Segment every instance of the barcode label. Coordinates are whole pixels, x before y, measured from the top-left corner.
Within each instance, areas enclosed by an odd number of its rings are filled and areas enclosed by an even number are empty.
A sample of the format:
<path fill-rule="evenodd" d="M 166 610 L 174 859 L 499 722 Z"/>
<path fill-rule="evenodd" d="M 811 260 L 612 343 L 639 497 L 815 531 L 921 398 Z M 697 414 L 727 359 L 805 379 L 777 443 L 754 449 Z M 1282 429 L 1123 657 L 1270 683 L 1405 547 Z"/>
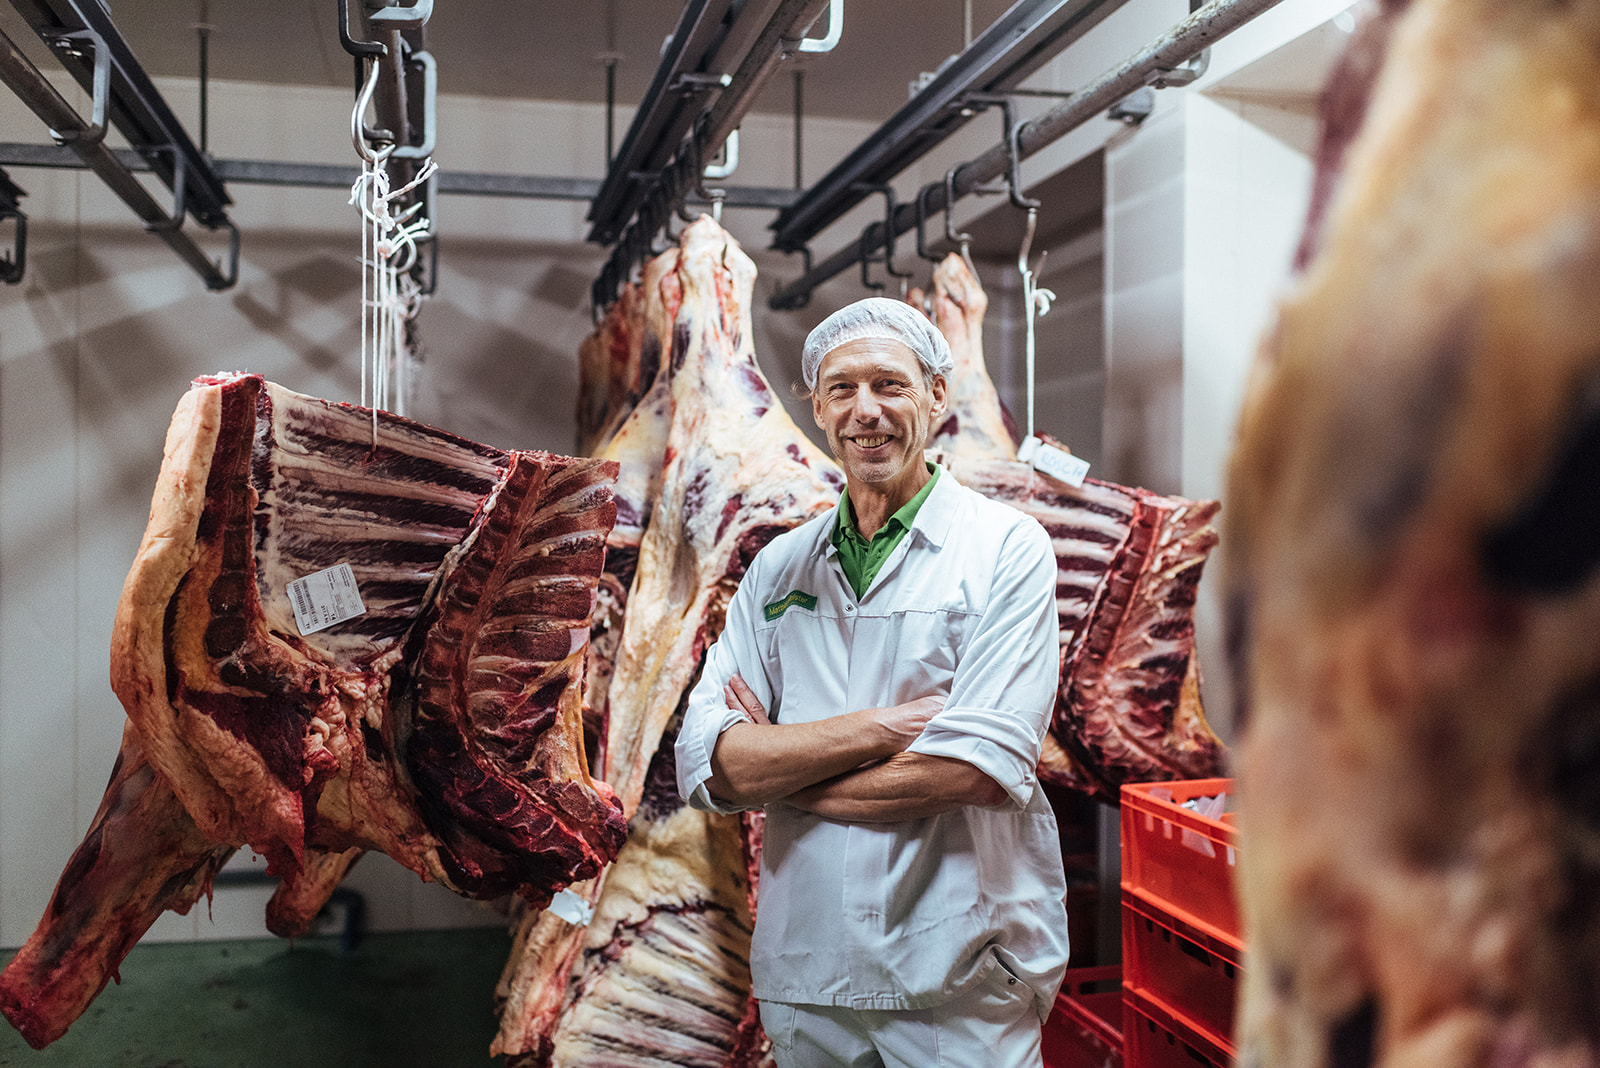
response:
<path fill-rule="evenodd" d="M 365 614 L 366 610 L 360 597 L 352 569 L 348 564 L 342 563 L 290 582 L 288 587 L 297 626 L 302 636 L 320 631 L 345 620 Z"/>
<path fill-rule="evenodd" d="M 1046 443 L 1036 437 L 1028 437 L 1018 449 L 1018 459 L 1029 464 L 1041 472 L 1074 487 L 1081 487 L 1090 469 L 1090 464 L 1080 458 Z"/>

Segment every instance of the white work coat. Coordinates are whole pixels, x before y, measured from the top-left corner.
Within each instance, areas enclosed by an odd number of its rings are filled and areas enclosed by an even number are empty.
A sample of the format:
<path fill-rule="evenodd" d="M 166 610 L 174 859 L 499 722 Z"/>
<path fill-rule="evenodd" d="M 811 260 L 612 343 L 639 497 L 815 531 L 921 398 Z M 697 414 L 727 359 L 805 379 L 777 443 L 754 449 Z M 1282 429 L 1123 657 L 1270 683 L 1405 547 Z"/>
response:
<path fill-rule="evenodd" d="M 706 789 L 712 751 L 721 732 L 744 719 L 724 702 L 723 685 L 737 672 L 777 723 L 804 722 L 939 694 L 947 701 L 909 751 L 967 761 L 1002 785 L 1008 800 L 992 808 L 969 806 L 924 819 L 878 824 L 834 822 L 777 802 L 767 806 L 757 917 L 750 960 L 755 995 L 762 1000 L 875 1009 L 926 1009 L 964 993 L 1001 965 L 1031 988 L 1041 1020 L 1050 1012 L 1068 960 L 1065 885 L 1057 824 L 1034 775 L 1059 676 L 1056 564 L 1048 537 L 1036 520 L 962 486 L 945 471 L 863 597 L 855 598 L 830 539 L 837 508 L 775 539 L 756 556 L 728 608 L 726 626 L 689 698 L 676 749 L 679 790 L 695 807 L 729 813 Z"/>

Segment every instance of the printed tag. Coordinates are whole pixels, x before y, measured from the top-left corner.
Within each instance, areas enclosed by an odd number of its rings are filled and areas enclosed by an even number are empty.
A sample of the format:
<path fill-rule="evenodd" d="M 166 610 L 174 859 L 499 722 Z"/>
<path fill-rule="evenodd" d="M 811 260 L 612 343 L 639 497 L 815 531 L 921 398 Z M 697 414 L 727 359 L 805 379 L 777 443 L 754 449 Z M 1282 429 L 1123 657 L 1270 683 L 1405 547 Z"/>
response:
<path fill-rule="evenodd" d="M 795 590 L 783 598 L 764 607 L 764 616 L 766 621 L 773 621 L 779 618 L 791 607 L 798 606 L 809 611 L 815 609 L 818 603 L 817 597 L 801 591 Z"/>
<path fill-rule="evenodd" d="M 1074 487 L 1081 487 L 1091 466 L 1088 462 L 1065 451 L 1048 444 L 1036 437 L 1028 437 L 1018 449 L 1018 459 L 1023 462 L 1030 463 L 1036 470 Z"/>
<path fill-rule="evenodd" d="M 554 894 L 547 910 L 568 923 L 577 926 L 586 926 L 591 922 L 595 909 L 583 896 L 568 889 L 564 889 Z"/>
<path fill-rule="evenodd" d="M 348 564 L 342 563 L 310 575 L 291 581 L 288 588 L 297 626 L 302 636 L 320 631 L 345 620 L 365 614 L 366 610 L 360 596 L 352 570 Z"/>

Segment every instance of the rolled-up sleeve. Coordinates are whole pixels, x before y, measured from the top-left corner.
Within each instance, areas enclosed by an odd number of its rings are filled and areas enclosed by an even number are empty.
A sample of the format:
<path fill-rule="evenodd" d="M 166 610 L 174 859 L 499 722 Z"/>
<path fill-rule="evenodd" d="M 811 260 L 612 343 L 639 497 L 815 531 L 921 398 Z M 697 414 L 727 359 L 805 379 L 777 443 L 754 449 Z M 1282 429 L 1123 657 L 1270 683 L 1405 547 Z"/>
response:
<path fill-rule="evenodd" d="M 728 708 L 722 690 L 735 673 L 743 678 L 766 709 L 773 709 L 772 688 L 756 647 L 752 604 L 760 587 L 757 557 L 729 603 L 723 633 L 707 651 L 701 676 L 690 692 L 675 749 L 678 788 L 681 796 L 694 808 L 726 814 L 744 811 L 744 807 L 723 804 L 711 796 L 706 785 L 711 775 L 711 757 L 720 735 L 732 726 L 748 719 L 743 712 Z"/>
<path fill-rule="evenodd" d="M 978 768 L 1000 785 L 1018 808 L 1026 807 L 1033 793 L 1042 741 L 1053 706 L 1059 673 L 1058 621 L 1055 602 L 1056 562 L 1047 534 L 1036 521 L 1015 525 L 1003 543 L 987 605 L 957 666 L 946 704 L 909 748 L 910 752 L 961 760 Z"/>

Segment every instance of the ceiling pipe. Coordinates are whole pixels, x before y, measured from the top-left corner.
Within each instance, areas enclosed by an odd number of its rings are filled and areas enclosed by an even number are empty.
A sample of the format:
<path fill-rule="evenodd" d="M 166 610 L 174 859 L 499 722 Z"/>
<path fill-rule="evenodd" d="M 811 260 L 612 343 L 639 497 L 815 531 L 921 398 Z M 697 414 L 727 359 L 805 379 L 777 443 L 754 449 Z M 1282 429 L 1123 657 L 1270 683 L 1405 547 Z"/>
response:
<path fill-rule="evenodd" d="M 1277 6 L 1283 0 L 1213 0 L 1170 31 L 1057 106 L 1019 127 L 1014 136 L 1019 157 L 1026 159 L 1105 111 L 1124 97 L 1145 86 L 1163 84 L 1165 78 L 1211 46 L 1262 13 Z M 884 245 L 881 231 L 869 249 L 857 244 L 846 246 L 773 294 L 768 304 L 774 309 L 783 310 L 804 305 L 814 288 L 849 269 Z M 1010 146 L 1003 142 L 954 171 L 948 194 L 943 187 L 929 192 L 924 213 L 940 211 L 983 184 L 1006 174 L 1011 162 Z M 907 202 L 894 213 L 891 230 L 897 235 L 916 226 L 917 203 Z"/>

